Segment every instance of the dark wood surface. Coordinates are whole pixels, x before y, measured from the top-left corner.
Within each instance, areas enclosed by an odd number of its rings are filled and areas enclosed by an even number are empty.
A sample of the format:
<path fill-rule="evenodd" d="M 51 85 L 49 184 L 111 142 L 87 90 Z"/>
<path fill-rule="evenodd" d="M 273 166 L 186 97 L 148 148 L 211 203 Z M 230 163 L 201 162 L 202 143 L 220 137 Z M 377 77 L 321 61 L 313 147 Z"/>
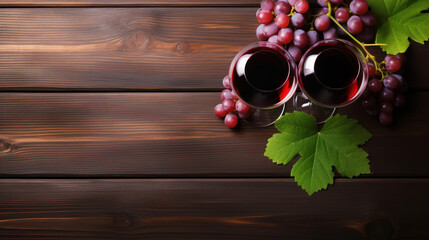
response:
<path fill-rule="evenodd" d="M 333 187 L 309 197 L 289 176 L 291 166 L 277 166 L 263 156 L 266 140 L 276 131 L 273 127 L 261 129 L 243 125 L 238 129 L 229 131 L 211 110 L 219 101 L 221 82 L 235 53 L 247 44 L 255 41 L 256 13 L 259 1 L 215 1 L 195 0 L 181 1 L 43 0 L 0 1 L 0 239 L 345 239 L 429 239 L 429 190 L 429 84 L 428 77 L 429 45 L 411 44 L 404 74 L 411 88 L 406 109 L 401 111 L 395 126 L 383 127 L 365 113 L 358 102 L 338 111 L 358 119 L 374 136 L 363 148 L 370 154 L 372 173 L 351 180 L 338 177 Z M 379 58 L 383 53 L 374 49 Z"/>
<path fill-rule="evenodd" d="M 0 174 L 19 176 L 30 174 L 37 176 L 84 175 L 99 175 L 180 176 L 289 176 L 290 166 L 283 167 L 275 165 L 263 155 L 267 139 L 277 130 L 273 128 L 255 128 L 244 125 L 235 131 L 228 130 L 212 111 L 212 105 L 219 101 L 219 93 L 146 93 L 0 93 L 0 118 L 2 149 L 0 167 Z M 393 128 L 382 127 L 356 103 L 338 111 L 358 119 L 375 137 L 364 147 L 370 154 L 373 176 L 429 176 L 429 161 L 422 161 L 422 156 L 428 155 L 427 140 L 429 136 L 429 108 L 425 106 L 429 101 L 429 92 L 417 92 L 409 95 L 409 105 Z"/>
<path fill-rule="evenodd" d="M 340 239 L 428 239 L 427 222 L 429 197 L 414 189 L 428 189 L 429 183 L 428 179 L 379 179 L 337 180 L 334 186 L 309 198 L 303 191 L 296 191 L 296 183 L 289 179 L 182 179 L 102 180 L 98 179 L 88 180 L 0 180 L 0 218 L 0 228 L 3 239 L 15 238 L 24 239 L 226 239 Z"/>

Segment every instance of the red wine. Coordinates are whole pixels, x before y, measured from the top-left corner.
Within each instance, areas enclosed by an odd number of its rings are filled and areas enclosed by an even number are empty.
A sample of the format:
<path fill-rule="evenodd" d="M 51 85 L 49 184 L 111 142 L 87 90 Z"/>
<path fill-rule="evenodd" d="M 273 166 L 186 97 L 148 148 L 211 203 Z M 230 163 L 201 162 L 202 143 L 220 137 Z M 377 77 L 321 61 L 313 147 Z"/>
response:
<path fill-rule="evenodd" d="M 232 87 L 237 94 L 243 101 L 252 106 L 259 108 L 268 108 L 280 105 L 285 98 L 289 96 L 292 86 L 290 79 L 294 77 L 294 66 L 291 66 L 283 52 L 267 44 L 268 45 L 259 45 L 246 50 L 233 61 L 231 76 L 231 83 Z"/>
<path fill-rule="evenodd" d="M 359 89 L 361 89 L 363 75 L 362 71 L 362 67 L 357 56 L 350 47 L 344 44 L 327 43 L 325 44 L 320 44 L 308 50 L 300 64 L 299 73 L 299 83 L 301 88 L 307 97 L 322 105 L 333 106 L 340 106 L 348 103 L 354 99 L 358 95 Z"/>

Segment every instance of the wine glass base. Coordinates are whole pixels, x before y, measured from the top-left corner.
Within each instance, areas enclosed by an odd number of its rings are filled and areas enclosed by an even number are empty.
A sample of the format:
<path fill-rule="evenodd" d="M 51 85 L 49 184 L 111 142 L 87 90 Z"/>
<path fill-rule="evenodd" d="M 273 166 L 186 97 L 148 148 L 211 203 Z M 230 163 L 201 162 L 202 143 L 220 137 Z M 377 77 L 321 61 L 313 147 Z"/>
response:
<path fill-rule="evenodd" d="M 314 116 L 316 119 L 317 124 L 321 124 L 325 122 L 330 117 L 334 114 L 336 108 L 328 108 L 319 106 L 313 103 L 301 92 L 297 92 L 293 98 L 293 104 L 294 110 L 304 112 Z"/>
<path fill-rule="evenodd" d="M 271 125 L 282 116 L 285 110 L 285 104 L 284 104 L 280 106 L 272 109 L 261 109 L 253 108 L 251 107 L 249 111 L 248 117 L 244 119 L 244 123 L 245 122 L 250 125 L 256 127 L 266 127 Z"/>

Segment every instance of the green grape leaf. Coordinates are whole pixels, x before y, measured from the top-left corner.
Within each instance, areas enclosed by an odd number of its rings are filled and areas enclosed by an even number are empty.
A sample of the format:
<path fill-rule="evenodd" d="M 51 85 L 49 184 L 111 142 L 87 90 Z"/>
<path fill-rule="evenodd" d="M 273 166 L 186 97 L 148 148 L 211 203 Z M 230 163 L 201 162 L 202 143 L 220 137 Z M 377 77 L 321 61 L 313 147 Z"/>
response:
<path fill-rule="evenodd" d="M 404 53 L 410 45 L 409 38 L 417 42 L 422 44 L 429 39 L 429 13 L 422 13 L 422 11 L 429 9 L 429 0 L 367 0 L 372 10 L 377 16 L 379 25 L 375 42 L 380 44 L 385 43 L 388 45 L 381 48 L 389 54 Z"/>
<path fill-rule="evenodd" d="M 280 164 L 288 164 L 298 153 L 301 157 L 294 165 L 291 171 L 291 175 L 300 186 L 310 195 L 322 189 L 326 189 L 329 184 L 333 184 L 334 176 L 333 167 L 335 167 L 341 175 L 351 178 L 360 174 L 370 173 L 368 154 L 358 146 L 364 144 L 372 135 L 354 119 L 347 118 L 347 116 L 338 114 L 329 118 L 326 122 L 322 130 L 318 131 L 316 121 L 314 117 L 306 113 L 295 111 L 296 112 L 286 114 L 275 122 L 275 126 L 280 132 L 273 135 L 268 141 L 264 155 L 269 158 L 275 163 Z"/>

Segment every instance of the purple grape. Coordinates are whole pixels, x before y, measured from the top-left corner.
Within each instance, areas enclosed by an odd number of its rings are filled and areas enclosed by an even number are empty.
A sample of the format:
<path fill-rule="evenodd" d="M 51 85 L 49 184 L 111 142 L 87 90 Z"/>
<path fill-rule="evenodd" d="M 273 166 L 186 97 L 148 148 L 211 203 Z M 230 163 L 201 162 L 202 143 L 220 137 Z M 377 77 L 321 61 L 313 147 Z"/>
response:
<path fill-rule="evenodd" d="M 316 15 L 318 16 L 322 15 L 326 15 L 329 11 L 330 10 L 326 7 L 322 8 L 321 8 L 316 11 Z"/>
<path fill-rule="evenodd" d="M 284 13 L 282 14 L 289 14 L 291 10 L 291 7 L 289 3 L 285 1 L 277 1 L 274 8 L 274 13 L 277 15 Z"/>
<path fill-rule="evenodd" d="M 388 102 L 389 102 L 393 101 L 395 97 L 395 93 L 391 90 L 387 88 L 383 88 L 381 91 L 380 97 L 383 101 Z"/>
<path fill-rule="evenodd" d="M 394 107 L 392 103 L 388 102 L 383 102 L 382 104 L 381 102 L 380 108 L 382 112 L 389 114 L 393 112 Z"/>
<path fill-rule="evenodd" d="M 264 30 L 265 25 L 264 24 L 260 24 L 262 25 L 259 25 L 256 31 L 256 35 L 259 40 L 264 41 L 268 39 L 269 38 L 265 35 Z"/>
<path fill-rule="evenodd" d="M 330 18 L 326 15 L 321 15 L 316 18 L 314 22 L 314 25 L 316 29 L 323 32 L 324 31 L 328 30 L 330 26 Z"/>
<path fill-rule="evenodd" d="M 300 13 L 294 13 L 296 14 L 292 15 L 291 19 L 290 19 L 292 23 L 293 26 L 299 28 L 303 26 L 304 26 L 304 25 L 306 21 L 304 15 Z"/>
<path fill-rule="evenodd" d="M 294 38 L 293 42 L 296 47 L 303 48 L 307 47 L 310 41 L 308 36 L 306 32 L 301 29 L 297 29 L 294 33 Z"/>
<path fill-rule="evenodd" d="M 227 89 L 225 89 L 221 92 L 220 96 L 222 101 L 227 99 L 231 99 L 232 98 L 231 94 L 231 90 Z"/>
<path fill-rule="evenodd" d="M 261 8 L 262 9 L 270 11 L 273 11 L 275 5 L 273 1 L 274 0 L 262 0 L 260 4 Z"/>
<path fill-rule="evenodd" d="M 362 104 L 363 108 L 368 109 L 376 109 L 377 107 L 377 100 L 375 96 L 373 95 L 369 95 L 368 97 L 363 99 Z"/>
<path fill-rule="evenodd" d="M 295 5 L 298 0 L 288 0 L 288 1 L 291 6 L 295 6 Z"/>
<path fill-rule="evenodd" d="M 279 35 L 275 35 L 271 36 L 268 40 L 268 42 L 270 42 L 281 46 L 283 44 L 280 40 L 278 36 Z"/>
<path fill-rule="evenodd" d="M 389 125 L 392 124 L 393 120 L 393 115 L 391 114 L 386 114 L 388 113 L 381 112 L 379 116 L 379 120 L 381 124 L 385 125 Z"/>
<path fill-rule="evenodd" d="M 404 53 L 398 53 L 396 56 L 401 62 L 403 65 L 406 61 L 406 57 Z"/>
<path fill-rule="evenodd" d="M 293 40 L 294 34 L 293 30 L 290 28 L 283 28 L 285 29 L 280 29 L 279 33 L 278 31 L 278 36 L 280 41 L 285 44 L 288 44 Z"/>
<path fill-rule="evenodd" d="M 228 75 L 224 77 L 223 80 L 223 86 L 227 89 L 231 90 L 230 79 Z"/>
<path fill-rule="evenodd" d="M 311 30 L 307 32 L 307 33 L 309 40 L 309 46 L 311 46 L 317 42 L 319 41 L 319 37 L 318 32 L 314 30 Z"/>
<path fill-rule="evenodd" d="M 379 92 L 382 88 L 382 84 L 380 80 L 375 78 L 371 79 L 368 83 L 368 88 L 371 92 L 375 93 Z"/>
<path fill-rule="evenodd" d="M 361 16 L 360 17 L 364 25 L 369 26 L 374 26 L 377 22 L 377 18 L 375 14 L 372 12 L 370 11 L 365 14 Z"/>
<path fill-rule="evenodd" d="M 328 3 L 324 0 L 317 0 L 317 3 L 322 7 L 328 7 Z"/>
<path fill-rule="evenodd" d="M 387 59 L 389 60 L 385 60 L 385 65 L 387 70 L 393 73 L 399 71 L 401 67 L 401 61 L 398 57 L 394 56 L 392 56 Z"/>
<path fill-rule="evenodd" d="M 336 25 L 335 27 L 338 34 L 341 38 L 347 38 L 348 36 L 348 35 L 343 29 Z M 347 25 L 346 23 L 342 23 L 341 26 L 345 29 L 347 29 Z"/>
<path fill-rule="evenodd" d="M 364 26 L 362 30 L 359 34 L 358 37 L 359 37 L 361 41 L 366 42 L 373 42 L 373 41 L 375 38 L 375 33 L 373 29 L 369 27 Z"/>
<path fill-rule="evenodd" d="M 362 30 L 363 26 L 362 19 L 361 21 L 360 17 L 353 15 L 355 16 L 351 16 L 347 22 L 347 28 L 350 33 L 355 34 L 359 34 Z"/>
<path fill-rule="evenodd" d="M 336 20 L 340 23 L 345 23 L 349 19 L 349 15 L 350 15 L 348 10 L 344 7 L 341 7 L 336 10 L 335 15 Z"/>
<path fill-rule="evenodd" d="M 303 54 L 302 50 L 299 48 L 293 45 L 290 45 L 288 49 L 289 54 L 291 55 L 295 62 L 299 62 Z"/>
<path fill-rule="evenodd" d="M 333 27 L 332 27 L 327 30 L 328 31 L 323 32 L 324 39 L 330 39 L 337 38 L 338 36 L 338 34 L 335 28 Z"/>
<path fill-rule="evenodd" d="M 375 67 L 373 63 L 369 63 L 367 64 L 368 68 L 368 77 L 370 77 L 370 78 L 374 76 L 375 74 Z"/>
<path fill-rule="evenodd" d="M 383 81 L 383 85 L 387 88 L 393 90 L 397 88 L 398 86 L 399 88 L 400 82 L 397 78 L 392 75 L 389 75 L 385 77 Z"/>
<path fill-rule="evenodd" d="M 276 22 L 272 22 L 269 24 L 265 25 L 263 31 L 266 37 L 268 37 L 268 38 L 272 36 L 277 34 L 279 30 L 279 29 L 275 23 Z"/>
<path fill-rule="evenodd" d="M 405 106 L 406 103 L 406 99 L 404 95 L 400 94 L 396 96 L 393 102 L 395 107 L 399 107 L 397 108 Z"/>
<path fill-rule="evenodd" d="M 338 4 L 343 2 L 343 0 L 330 0 L 330 2 L 334 4 Z"/>
<path fill-rule="evenodd" d="M 362 15 L 366 13 L 367 12 L 369 7 L 367 2 L 365 1 L 367 0 L 353 0 L 349 5 L 349 7 L 352 12 L 353 13 L 358 15 Z"/>

